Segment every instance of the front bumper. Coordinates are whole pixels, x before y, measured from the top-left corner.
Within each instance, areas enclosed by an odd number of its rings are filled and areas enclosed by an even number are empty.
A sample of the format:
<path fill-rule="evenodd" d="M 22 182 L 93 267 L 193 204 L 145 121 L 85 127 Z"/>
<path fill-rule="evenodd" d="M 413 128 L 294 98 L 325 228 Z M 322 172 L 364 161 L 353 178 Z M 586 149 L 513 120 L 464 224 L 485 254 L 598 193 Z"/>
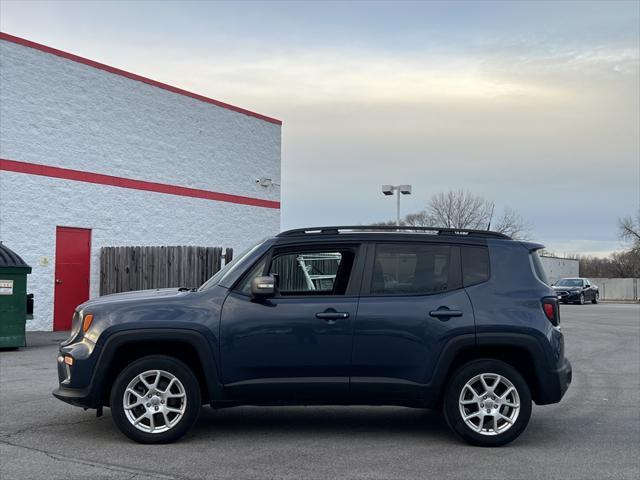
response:
<path fill-rule="evenodd" d="M 61 346 L 57 359 L 57 364 L 59 387 L 51 392 L 56 398 L 72 405 L 84 408 L 98 408 L 100 403 L 95 390 L 92 386 L 92 382 L 94 366 L 93 363 L 95 359 L 91 355 L 93 351 L 93 346 L 86 341 L 82 341 L 77 343 Z M 71 359 L 70 363 L 65 363 L 65 359 Z"/>
<path fill-rule="evenodd" d="M 89 389 L 77 389 L 60 386 L 60 387 L 52 391 L 54 397 L 66 403 L 87 409 L 88 408 L 98 408 L 99 406 L 94 398 L 90 393 Z"/>
<path fill-rule="evenodd" d="M 580 296 L 581 292 L 579 291 L 572 292 L 570 291 L 566 292 L 562 291 L 563 292 L 556 292 L 558 300 L 558 301 L 563 302 L 577 302 L 580 300 Z"/>

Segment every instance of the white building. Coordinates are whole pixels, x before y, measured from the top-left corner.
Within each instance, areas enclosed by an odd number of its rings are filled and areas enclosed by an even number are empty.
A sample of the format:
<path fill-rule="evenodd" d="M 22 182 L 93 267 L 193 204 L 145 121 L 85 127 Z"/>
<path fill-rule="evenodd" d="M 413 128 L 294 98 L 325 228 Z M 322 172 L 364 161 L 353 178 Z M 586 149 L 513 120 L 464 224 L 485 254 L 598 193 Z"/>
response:
<path fill-rule="evenodd" d="M 280 226 L 280 193 L 281 125 L 280 121 L 61 51 L 2 33 L 0 37 L 0 239 L 34 268 L 28 279 L 28 291 L 35 294 L 34 318 L 27 323 L 28 330 L 68 329 L 69 307 L 99 293 L 99 257 L 101 247 L 125 245 L 193 245 L 233 247 L 236 251 L 267 235 L 277 232 Z M 260 178 L 272 179 L 266 186 L 255 182 Z"/>
<path fill-rule="evenodd" d="M 560 278 L 574 278 L 579 277 L 579 261 L 575 259 L 547 256 L 541 256 L 540 259 L 550 284 L 555 284 Z"/>

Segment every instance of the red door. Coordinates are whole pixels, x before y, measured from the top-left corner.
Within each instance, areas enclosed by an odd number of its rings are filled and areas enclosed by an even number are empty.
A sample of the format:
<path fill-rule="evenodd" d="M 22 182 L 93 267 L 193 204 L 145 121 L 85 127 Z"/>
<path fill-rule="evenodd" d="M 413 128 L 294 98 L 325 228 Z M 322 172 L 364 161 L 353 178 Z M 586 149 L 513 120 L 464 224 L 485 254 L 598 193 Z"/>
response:
<path fill-rule="evenodd" d="M 54 330 L 70 330 L 73 313 L 76 307 L 89 298 L 90 270 L 90 254 L 91 230 L 78 228 L 64 227 L 56 227 L 55 291 L 54 296 Z"/>

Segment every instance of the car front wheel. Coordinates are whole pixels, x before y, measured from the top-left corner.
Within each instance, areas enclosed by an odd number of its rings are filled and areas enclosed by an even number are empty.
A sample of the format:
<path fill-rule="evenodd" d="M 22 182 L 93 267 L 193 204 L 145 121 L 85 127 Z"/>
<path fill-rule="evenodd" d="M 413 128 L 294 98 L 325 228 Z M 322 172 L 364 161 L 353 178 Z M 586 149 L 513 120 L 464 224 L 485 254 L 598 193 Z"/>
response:
<path fill-rule="evenodd" d="M 592 301 L 593 304 L 597 304 L 598 302 L 599 297 L 599 293 L 597 292 L 595 292 Z"/>
<path fill-rule="evenodd" d="M 446 421 L 452 430 L 468 443 L 479 446 L 495 447 L 509 443 L 519 436 L 527 426 L 531 414 L 532 402 L 528 386 L 516 369 L 501 361 L 487 359 L 474 361 L 464 365 L 455 373 L 446 390 L 443 408 Z"/>
<path fill-rule="evenodd" d="M 179 360 L 168 356 L 156 355 L 142 358 L 132 363 L 117 376 L 111 391 L 111 408 L 114 421 L 120 430 L 135 442 L 152 444 L 173 442 L 183 436 L 196 421 L 201 405 L 201 399 L 198 381 L 189 367 Z"/>

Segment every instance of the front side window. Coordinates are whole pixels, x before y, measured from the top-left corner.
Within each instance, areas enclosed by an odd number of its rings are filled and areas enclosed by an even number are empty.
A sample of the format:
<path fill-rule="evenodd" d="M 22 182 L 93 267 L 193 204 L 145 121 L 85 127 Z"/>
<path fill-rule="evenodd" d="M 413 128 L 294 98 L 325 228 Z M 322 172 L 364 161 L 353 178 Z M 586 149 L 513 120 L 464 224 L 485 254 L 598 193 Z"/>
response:
<path fill-rule="evenodd" d="M 355 255 L 352 250 L 337 250 L 285 252 L 274 256 L 269 270 L 270 274 L 276 276 L 277 293 L 282 296 L 299 295 L 345 295 Z"/>
<path fill-rule="evenodd" d="M 449 270 L 451 251 L 450 246 L 413 244 L 378 244 L 375 251 L 370 292 L 376 295 L 399 294 L 428 294 L 450 290 L 449 279 Z"/>

